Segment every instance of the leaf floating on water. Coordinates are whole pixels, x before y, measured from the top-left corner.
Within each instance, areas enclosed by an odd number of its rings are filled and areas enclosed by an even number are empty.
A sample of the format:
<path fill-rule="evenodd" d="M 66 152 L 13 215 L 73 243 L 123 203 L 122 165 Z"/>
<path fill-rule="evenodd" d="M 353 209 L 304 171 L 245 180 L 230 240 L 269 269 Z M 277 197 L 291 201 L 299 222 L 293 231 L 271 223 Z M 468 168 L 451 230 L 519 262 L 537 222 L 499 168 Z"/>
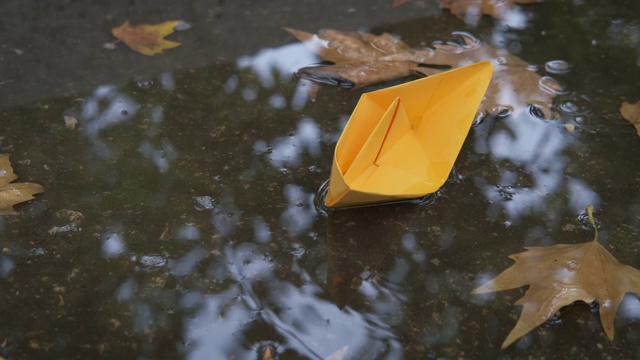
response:
<path fill-rule="evenodd" d="M 360 32 L 344 32 L 328 29 L 314 35 L 297 29 L 284 28 L 324 60 L 335 64 L 305 67 L 298 70 L 299 76 L 313 81 L 331 84 L 347 88 L 358 88 L 381 82 L 416 74 L 423 76 L 433 75 L 446 70 L 460 67 L 484 60 L 491 60 L 495 68 L 494 75 L 479 110 L 498 116 L 502 115 L 491 110 L 510 108 L 514 116 L 527 109 L 530 104 L 535 104 L 540 109 L 550 109 L 554 97 L 564 92 L 562 86 L 551 77 L 541 77 L 537 72 L 538 68 L 503 49 L 496 49 L 465 32 L 453 32 L 456 42 L 433 42 L 432 48 L 414 49 L 404 42 L 387 33 L 378 36 Z M 553 112 L 541 110 L 542 118 L 553 119 Z"/>
<path fill-rule="evenodd" d="M 514 10 L 516 4 L 531 4 L 541 2 L 537 0 L 453 0 L 441 0 L 440 4 L 440 8 L 447 9 L 453 14 L 459 18 L 471 23 L 477 23 L 481 15 L 488 15 L 496 19 L 500 19 L 506 16 Z M 407 3 L 412 0 L 394 0 L 392 6 L 393 8 Z"/>
<path fill-rule="evenodd" d="M 180 45 L 180 43 L 163 39 L 165 37 L 174 32 L 176 25 L 184 23 L 178 20 L 152 25 L 147 24 L 135 25 L 131 25 L 129 21 L 118 27 L 112 29 L 112 34 L 123 42 L 133 50 L 140 53 L 148 56 L 152 56 L 163 52 L 163 50 L 174 48 Z"/>
<path fill-rule="evenodd" d="M 9 155 L 7 154 L 0 154 L 0 215 L 15 215 L 19 214 L 13 209 L 13 206 L 19 203 L 33 199 L 33 195 L 44 191 L 44 189 L 41 185 L 33 183 L 10 183 L 19 177 L 14 173 L 10 164 Z"/>
<path fill-rule="evenodd" d="M 627 102 L 623 102 L 620 109 L 620 112 L 625 119 L 635 126 L 639 137 L 640 135 L 640 101 L 633 104 Z"/>
<path fill-rule="evenodd" d="M 640 271 L 617 261 L 598 241 L 598 236 L 592 214 L 592 206 L 588 206 L 589 219 L 595 230 L 594 240 L 586 243 L 570 245 L 562 244 L 546 247 L 526 247 L 527 251 L 509 256 L 517 262 L 492 280 L 471 292 L 477 294 L 511 289 L 529 285 L 528 292 L 514 304 L 523 306 L 519 320 L 502 345 L 503 349 L 553 316 L 561 308 L 576 301 L 592 302 L 598 299 L 601 323 L 608 338 L 614 340 L 614 320 L 616 312 L 626 292 L 640 294 Z"/>

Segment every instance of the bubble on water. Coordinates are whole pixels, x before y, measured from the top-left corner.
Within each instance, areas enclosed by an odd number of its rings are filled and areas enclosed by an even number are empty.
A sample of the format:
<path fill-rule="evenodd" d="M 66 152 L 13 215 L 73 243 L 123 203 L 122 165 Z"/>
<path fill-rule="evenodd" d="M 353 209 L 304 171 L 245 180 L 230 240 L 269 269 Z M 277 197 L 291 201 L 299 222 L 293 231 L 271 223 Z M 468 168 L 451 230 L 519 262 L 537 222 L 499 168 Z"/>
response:
<path fill-rule="evenodd" d="M 493 107 L 490 112 L 497 117 L 506 117 L 512 114 L 514 110 L 512 106 L 506 105 L 498 105 L 494 107 Z"/>
<path fill-rule="evenodd" d="M 574 103 L 568 100 L 563 102 L 560 105 L 560 109 L 564 112 L 570 114 L 575 114 L 579 111 L 579 107 Z"/>
<path fill-rule="evenodd" d="M 543 76 L 539 81 L 539 85 L 543 90 L 556 95 L 565 93 L 565 88 L 556 80 L 551 77 L 547 76 Z"/>
<path fill-rule="evenodd" d="M 558 115 L 554 112 L 553 112 L 549 106 L 541 104 L 529 104 L 529 114 L 530 114 L 542 120 L 554 120 L 558 118 Z"/>
<path fill-rule="evenodd" d="M 136 80 L 136 84 L 139 88 L 143 89 L 150 88 L 154 84 L 152 80 L 143 78 L 140 78 Z"/>
<path fill-rule="evenodd" d="M 202 211 L 211 210 L 215 207 L 215 203 L 213 199 L 211 197 L 207 196 L 194 196 L 193 200 L 194 204 L 194 208 L 199 211 Z"/>
<path fill-rule="evenodd" d="M 545 70 L 550 73 L 557 74 L 564 74 L 568 72 L 572 69 L 572 66 L 567 62 L 563 60 L 552 60 L 545 63 Z"/>
<path fill-rule="evenodd" d="M 576 116 L 574 120 L 577 124 L 584 124 L 585 120 L 585 117 L 583 116 Z"/>
<path fill-rule="evenodd" d="M 191 24 L 185 21 L 181 20 L 174 26 L 174 30 L 177 31 L 185 31 L 191 29 Z"/>

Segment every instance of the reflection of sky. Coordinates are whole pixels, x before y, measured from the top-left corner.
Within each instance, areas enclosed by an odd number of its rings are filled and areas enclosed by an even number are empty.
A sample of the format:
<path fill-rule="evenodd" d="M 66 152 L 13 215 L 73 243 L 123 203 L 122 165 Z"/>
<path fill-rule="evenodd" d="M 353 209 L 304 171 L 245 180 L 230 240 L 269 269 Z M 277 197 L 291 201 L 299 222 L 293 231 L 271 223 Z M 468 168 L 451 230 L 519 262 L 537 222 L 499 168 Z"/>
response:
<path fill-rule="evenodd" d="M 321 131 L 317 123 L 312 118 L 303 118 L 298 123 L 295 133 L 289 136 L 274 139 L 272 143 L 271 153 L 267 157 L 276 168 L 288 167 L 296 167 L 300 165 L 301 161 L 301 157 L 305 152 L 314 158 L 320 157 L 321 153 L 320 143 Z M 257 144 L 254 148 L 259 147 Z"/>
<path fill-rule="evenodd" d="M 238 358 L 250 358 L 255 355 L 255 347 L 245 343 L 251 339 L 245 339 L 246 329 L 263 322 L 267 324 L 281 336 L 269 336 L 269 338 L 281 338 L 286 348 L 293 349 L 306 358 L 323 358 L 344 346 L 349 345 L 349 353 L 369 352 L 374 354 L 391 344 L 399 355 L 403 352 L 392 334 L 387 330 L 388 325 L 376 315 L 357 313 L 349 310 L 341 311 L 331 302 L 321 298 L 323 290 L 311 281 L 298 287 L 279 279 L 273 274 L 274 266 L 261 255 L 259 250 L 253 244 L 242 244 L 236 247 L 228 244 L 224 251 L 227 272 L 238 284 L 227 290 L 207 297 L 205 303 L 195 316 L 188 319 L 185 328 L 185 339 L 190 345 L 189 359 L 225 359 L 234 356 Z M 257 280 L 269 284 L 269 294 L 257 296 L 252 288 Z M 245 342 L 244 351 L 236 345 Z M 309 275 L 299 274 L 306 279 Z"/>
<path fill-rule="evenodd" d="M 490 202 L 489 215 L 496 218 L 501 210 L 506 213 L 509 223 L 516 223 L 522 216 L 532 213 L 539 215 L 554 214 L 555 210 L 549 207 L 549 200 L 553 194 L 566 192 L 568 197 L 567 207 L 574 213 L 581 213 L 589 204 L 598 205 L 599 197 L 584 181 L 566 176 L 564 172 L 569 160 L 565 153 L 572 142 L 571 135 L 555 123 L 539 120 L 528 114 L 523 113 L 516 117 L 509 117 L 499 120 L 492 133 L 487 134 L 482 131 L 476 131 L 475 148 L 478 153 L 490 153 L 497 163 L 501 164 L 506 161 L 513 166 L 500 167 L 496 184 L 481 176 L 476 177 L 475 181 Z M 532 185 L 522 185 L 519 176 L 531 177 L 525 181 Z M 514 166 L 522 171 L 516 171 Z"/>

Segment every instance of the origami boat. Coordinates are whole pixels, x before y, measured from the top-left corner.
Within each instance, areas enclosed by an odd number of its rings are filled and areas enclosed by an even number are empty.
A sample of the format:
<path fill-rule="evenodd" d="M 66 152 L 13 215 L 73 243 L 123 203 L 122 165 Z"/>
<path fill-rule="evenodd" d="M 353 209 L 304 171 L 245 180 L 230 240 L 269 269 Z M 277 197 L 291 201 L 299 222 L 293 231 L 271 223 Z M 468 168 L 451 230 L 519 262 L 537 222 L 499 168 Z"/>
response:
<path fill-rule="evenodd" d="M 417 198 L 437 191 L 445 182 L 461 149 L 493 74 L 493 65 L 485 61 L 399 85 L 363 94 L 349 120 L 336 146 L 325 205 L 336 208 L 380 203 Z"/>

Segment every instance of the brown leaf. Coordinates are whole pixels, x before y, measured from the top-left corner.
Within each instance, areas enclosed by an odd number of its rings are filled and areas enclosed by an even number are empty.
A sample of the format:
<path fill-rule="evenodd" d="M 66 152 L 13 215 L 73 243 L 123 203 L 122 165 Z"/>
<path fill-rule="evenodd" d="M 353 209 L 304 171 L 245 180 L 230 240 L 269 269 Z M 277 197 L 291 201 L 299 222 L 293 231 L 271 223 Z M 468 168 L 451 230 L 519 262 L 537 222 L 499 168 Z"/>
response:
<path fill-rule="evenodd" d="M 497 115 L 507 110 L 517 113 L 530 106 L 533 114 L 542 118 L 549 119 L 555 117 L 550 109 L 553 98 L 563 92 L 563 87 L 550 77 L 541 77 L 537 72 L 537 68 L 503 49 L 496 49 L 465 32 L 453 32 L 457 42 L 434 42 L 432 48 L 416 49 L 386 33 L 379 36 L 357 32 L 341 32 L 334 30 L 327 30 L 314 34 L 292 29 L 285 29 L 305 44 L 322 58 L 336 64 L 307 67 L 298 70 L 298 74 L 304 78 L 347 88 L 358 88 L 381 82 L 416 74 L 428 76 L 453 68 L 464 66 L 478 61 L 491 60 L 496 69 L 480 110 Z"/>
<path fill-rule="evenodd" d="M 33 195 L 44 191 L 44 189 L 41 185 L 33 183 L 10 183 L 19 177 L 14 173 L 10 163 L 8 154 L 0 154 L 0 215 L 14 215 L 18 214 L 13 208 L 14 205 L 34 198 Z"/>
<path fill-rule="evenodd" d="M 633 104 L 627 102 L 623 102 L 620 109 L 620 112 L 624 118 L 634 125 L 636 129 L 639 137 L 640 135 L 640 101 Z"/>
<path fill-rule="evenodd" d="M 481 15 L 488 15 L 496 19 L 501 19 L 515 8 L 515 4 L 530 4 L 540 2 L 537 0 L 507 0 L 503 1 L 487 0 L 441 0 L 440 7 L 449 10 L 460 19 L 464 19 L 476 24 Z"/>
<path fill-rule="evenodd" d="M 174 28 L 180 21 L 175 20 L 153 25 L 144 24 L 140 25 L 131 25 L 129 21 L 118 27 L 112 29 L 112 34 L 123 42 L 133 50 L 140 53 L 148 56 L 152 56 L 160 53 L 164 50 L 176 47 L 180 45 L 180 43 L 163 39 L 164 37 L 174 32 Z"/>
<path fill-rule="evenodd" d="M 503 1 L 489 0 L 441 0 L 440 4 L 440 8 L 449 9 L 451 13 L 462 19 L 472 23 L 477 23 L 481 15 L 489 15 L 499 20 L 512 11 L 516 4 L 531 4 L 541 2 L 538 0 L 507 0 Z M 392 7 L 396 7 L 407 3 L 412 0 L 394 0 Z"/>
<path fill-rule="evenodd" d="M 597 228 L 594 240 L 586 243 L 571 245 L 563 244 L 547 247 L 526 247 L 528 251 L 510 256 L 516 263 L 489 282 L 474 290 L 474 294 L 505 290 L 529 285 L 528 292 L 514 304 L 523 306 L 519 320 L 502 345 L 503 349 L 542 323 L 552 316 L 562 307 L 577 301 L 591 302 L 599 300 L 601 322 L 606 334 L 611 341 L 614 337 L 614 320 L 617 309 L 624 296 L 628 292 L 640 294 L 640 271 L 629 266 L 620 263 L 597 241 Z M 588 212 L 593 223 L 590 205 Z"/>

